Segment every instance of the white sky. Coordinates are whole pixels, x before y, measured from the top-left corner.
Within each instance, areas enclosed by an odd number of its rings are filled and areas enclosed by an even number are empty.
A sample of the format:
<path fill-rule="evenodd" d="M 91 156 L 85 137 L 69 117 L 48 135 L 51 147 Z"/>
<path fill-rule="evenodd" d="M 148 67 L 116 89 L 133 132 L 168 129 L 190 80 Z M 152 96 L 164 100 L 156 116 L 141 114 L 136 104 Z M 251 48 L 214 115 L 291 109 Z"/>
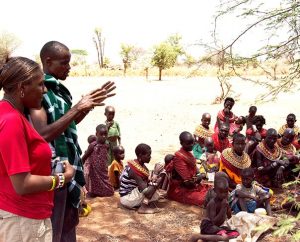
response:
<path fill-rule="evenodd" d="M 18 36 L 22 43 L 15 54 L 26 56 L 31 58 L 39 52 L 44 43 L 51 40 L 56 40 L 65 44 L 71 49 L 84 49 L 88 51 L 90 58 L 96 59 L 96 51 L 92 39 L 95 27 L 101 27 L 106 40 L 105 55 L 113 61 L 120 61 L 119 53 L 121 43 L 133 44 L 147 50 L 162 41 L 172 34 L 177 33 L 183 35 L 183 41 L 186 45 L 194 43 L 201 39 L 208 40 L 211 34 L 213 18 L 218 0 L 153 0 L 149 1 L 143 0 L 108 0 L 104 1 L 100 0 L 41 0 L 37 1 L 31 0 L 6 0 L 1 2 L 0 27 L 0 31 L 5 30 Z M 225 27 L 221 29 L 221 36 L 224 40 L 224 47 L 236 32 L 239 21 L 232 19 L 224 23 Z M 248 38 L 242 42 L 244 46 L 249 46 L 257 36 L 252 39 Z M 196 52 L 191 55 L 198 56 Z"/>

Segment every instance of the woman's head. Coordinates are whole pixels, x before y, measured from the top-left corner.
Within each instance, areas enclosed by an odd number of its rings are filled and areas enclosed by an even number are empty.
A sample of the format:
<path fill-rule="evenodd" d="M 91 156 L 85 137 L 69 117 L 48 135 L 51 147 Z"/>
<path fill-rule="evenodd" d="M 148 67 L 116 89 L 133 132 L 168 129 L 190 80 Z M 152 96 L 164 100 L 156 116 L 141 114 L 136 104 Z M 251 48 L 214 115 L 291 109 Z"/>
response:
<path fill-rule="evenodd" d="M 255 106 L 250 106 L 249 111 L 249 115 L 253 117 L 254 117 L 257 111 L 257 107 Z"/>
<path fill-rule="evenodd" d="M 263 127 L 264 124 L 265 126 L 266 122 L 265 118 L 261 115 L 258 115 L 254 117 L 252 123 L 253 121 L 253 123 L 256 127 L 258 131 L 261 131 Z"/>
<path fill-rule="evenodd" d="M 271 128 L 267 130 L 266 139 L 265 137 L 265 142 L 268 147 L 272 149 L 273 147 L 274 149 L 274 146 L 277 140 L 278 136 L 277 131 L 275 129 Z"/>
<path fill-rule="evenodd" d="M 186 151 L 192 151 L 194 144 L 195 141 L 193 135 L 190 133 L 186 131 L 185 131 L 181 133 L 179 137 L 180 143 L 181 144 L 183 149 Z"/>
<path fill-rule="evenodd" d="M 241 155 L 242 155 L 246 145 L 246 137 L 242 134 L 241 134 L 238 133 L 233 136 L 233 149 L 236 154 Z"/>
<path fill-rule="evenodd" d="M 138 162 L 145 163 L 149 163 L 151 159 L 151 155 L 152 151 L 150 146 L 146 144 L 142 143 L 140 144 L 136 147 L 135 151 L 137 158 L 140 161 Z"/>
<path fill-rule="evenodd" d="M 43 73 L 38 63 L 34 62 L 34 61 L 24 57 L 12 57 L 7 60 L 7 62 L 0 67 L 0 89 L 4 89 L 5 94 L 10 95 L 15 101 L 20 103 L 23 107 L 30 108 L 40 108 L 42 100 L 43 94 L 46 90 L 44 83 L 44 78 Z"/>
<path fill-rule="evenodd" d="M 284 132 L 281 139 L 281 144 L 285 146 L 286 146 L 292 143 L 294 139 L 295 135 L 295 133 L 293 129 L 289 128 L 287 128 Z"/>
<path fill-rule="evenodd" d="M 235 103 L 235 100 L 233 98 L 229 97 L 227 97 L 224 101 L 224 108 L 228 108 L 226 109 L 231 110 Z"/>
<path fill-rule="evenodd" d="M 289 114 L 288 115 L 286 119 L 287 125 L 289 128 L 294 128 L 294 125 L 297 120 L 296 121 L 296 117 L 295 114 L 291 113 Z"/>

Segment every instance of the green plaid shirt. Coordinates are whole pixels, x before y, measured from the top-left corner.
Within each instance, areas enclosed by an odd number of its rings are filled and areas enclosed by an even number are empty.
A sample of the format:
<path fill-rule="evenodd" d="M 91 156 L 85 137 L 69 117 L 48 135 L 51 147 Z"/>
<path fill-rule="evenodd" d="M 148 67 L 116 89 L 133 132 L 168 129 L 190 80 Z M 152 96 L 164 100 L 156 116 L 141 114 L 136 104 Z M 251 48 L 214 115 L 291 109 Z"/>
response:
<path fill-rule="evenodd" d="M 85 185 L 85 182 L 83 172 L 83 167 L 80 156 L 82 152 L 79 146 L 78 141 L 76 126 L 74 120 L 65 131 L 61 135 L 51 142 L 51 143 L 55 149 L 56 155 L 61 157 L 67 159 L 74 168 L 76 172 L 73 180 L 67 184 L 68 188 L 69 196 L 74 207 L 79 207 L 80 195 L 81 187 Z M 72 97 L 68 89 L 52 76 L 47 74 L 45 76 L 45 85 L 49 91 L 44 95 L 43 102 L 43 107 L 46 109 L 48 125 L 60 119 L 71 107 L 72 105 Z"/>

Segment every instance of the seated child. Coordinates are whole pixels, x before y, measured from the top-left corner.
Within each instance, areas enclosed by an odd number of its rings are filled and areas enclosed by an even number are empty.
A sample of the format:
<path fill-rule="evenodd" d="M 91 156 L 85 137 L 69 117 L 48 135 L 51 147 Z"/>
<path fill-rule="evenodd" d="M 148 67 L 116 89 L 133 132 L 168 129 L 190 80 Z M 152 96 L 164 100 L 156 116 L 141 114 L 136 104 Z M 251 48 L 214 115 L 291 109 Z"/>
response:
<path fill-rule="evenodd" d="M 207 177 L 209 181 L 214 181 L 215 171 L 216 173 L 219 169 L 220 152 L 214 150 L 214 143 L 212 138 L 210 137 L 209 137 L 205 139 L 204 143 L 205 149 L 204 147 L 204 152 L 200 158 L 201 163 L 200 170 L 199 168 L 200 173 L 204 173 L 206 177 Z"/>
<path fill-rule="evenodd" d="M 251 168 L 246 168 L 241 171 L 242 184 L 238 184 L 235 190 L 231 194 L 232 199 L 231 206 L 232 211 L 236 214 L 241 211 L 246 211 L 253 214 L 256 208 L 262 207 L 266 209 L 268 215 L 272 215 L 270 203 L 270 193 L 254 182 L 254 170 Z"/>
<path fill-rule="evenodd" d="M 153 172 L 151 181 L 149 178 L 149 171 L 145 164 L 150 162 L 151 158 L 151 148 L 148 144 L 141 143 L 136 147 L 135 151 L 137 159 L 132 160 L 128 161 L 128 163 L 125 167 L 120 177 L 120 187 L 119 191 L 120 197 L 120 203 L 126 208 L 133 209 L 138 207 L 138 213 L 155 213 L 160 211 L 153 206 L 155 206 L 154 202 L 159 200 L 160 196 L 157 192 L 158 187 L 159 187 L 162 180 L 160 174 L 164 168 L 162 165 L 156 164 Z"/>
<path fill-rule="evenodd" d="M 111 183 L 115 190 L 118 189 L 119 189 L 120 183 L 119 179 L 122 172 L 124 168 L 123 165 L 122 160 L 124 160 L 125 155 L 125 151 L 123 147 L 124 146 L 115 146 L 113 149 L 114 160 L 110 166 L 109 165 L 108 171 L 109 179 Z"/>
<path fill-rule="evenodd" d="M 229 187 L 228 180 L 223 177 L 219 177 L 215 181 L 214 191 L 216 195 L 215 197 L 211 199 L 207 205 L 206 210 L 206 218 L 203 219 L 200 226 L 201 234 L 212 235 L 219 235 L 225 238 L 231 239 L 240 235 L 236 230 L 232 230 L 228 227 L 224 226 L 223 225 L 226 220 L 227 219 L 231 218 L 231 210 L 228 203 L 228 195 Z"/>
<path fill-rule="evenodd" d="M 204 207 L 205 209 L 207 205 L 211 199 L 215 198 L 216 194 L 213 187 L 209 189 L 206 195 L 204 203 Z M 229 181 L 229 179 L 228 175 L 224 172 L 220 171 L 221 172 L 217 172 L 215 173 L 214 182 L 214 188 L 216 185 L 216 181 L 217 183 L 219 179 L 222 178 L 227 179 L 225 180 Z"/>

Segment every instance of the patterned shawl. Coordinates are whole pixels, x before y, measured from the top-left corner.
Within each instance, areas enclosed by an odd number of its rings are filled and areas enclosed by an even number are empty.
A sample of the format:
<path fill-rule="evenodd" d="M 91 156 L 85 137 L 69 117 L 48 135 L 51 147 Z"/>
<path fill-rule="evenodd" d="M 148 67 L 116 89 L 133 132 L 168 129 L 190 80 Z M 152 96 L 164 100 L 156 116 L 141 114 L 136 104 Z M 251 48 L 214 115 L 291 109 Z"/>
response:
<path fill-rule="evenodd" d="M 52 142 L 52 145 L 55 147 L 56 155 L 68 160 L 75 170 L 75 175 L 71 182 L 67 183 L 70 198 L 72 203 L 74 207 L 78 207 L 80 199 L 80 193 L 81 187 L 85 185 L 85 182 L 83 172 L 83 167 L 80 156 L 82 152 L 79 146 L 78 141 L 76 126 L 74 120 L 65 131 Z M 60 119 L 71 107 L 72 105 L 72 97 L 68 89 L 52 76 L 45 74 L 45 85 L 49 91 L 44 95 L 43 102 L 43 107 L 46 109 L 48 125 Z"/>
<path fill-rule="evenodd" d="M 143 180 L 148 180 L 149 174 L 149 170 L 146 168 L 140 165 L 137 160 L 131 160 L 129 161 L 128 162 L 128 166 L 134 171 L 136 175 L 140 176 Z"/>

